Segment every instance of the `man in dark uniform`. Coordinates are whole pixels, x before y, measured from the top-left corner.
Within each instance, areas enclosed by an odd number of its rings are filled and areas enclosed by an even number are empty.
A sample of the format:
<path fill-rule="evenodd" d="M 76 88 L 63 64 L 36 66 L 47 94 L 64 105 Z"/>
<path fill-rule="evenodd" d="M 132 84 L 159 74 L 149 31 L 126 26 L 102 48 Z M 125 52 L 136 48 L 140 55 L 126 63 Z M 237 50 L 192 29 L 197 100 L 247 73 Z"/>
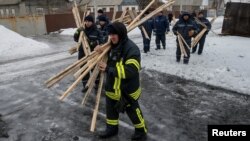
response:
<path fill-rule="evenodd" d="M 173 19 L 173 13 L 171 11 L 168 15 L 169 24 L 170 26 Z"/>
<path fill-rule="evenodd" d="M 90 16 L 85 17 L 84 21 L 85 23 L 85 29 L 81 28 L 78 28 L 74 35 L 74 39 L 77 43 L 78 42 L 81 31 L 83 31 L 86 35 L 88 39 L 87 39 L 90 46 L 90 50 L 93 51 L 96 46 L 102 44 L 103 44 L 103 40 L 101 32 L 99 31 L 94 23 L 94 19 L 93 17 L 89 15 Z M 85 86 L 89 78 L 89 74 L 85 76 L 82 81 L 83 84 L 83 88 L 82 92 L 86 92 L 87 88 Z M 78 56 L 78 58 L 79 60 L 85 56 L 83 49 L 82 43 L 79 49 Z"/>
<path fill-rule="evenodd" d="M 154 25 L 155 29 L 154 29 L 156 36 L 156 46 L 157 46 L 156 50 L 158 50 L 162 47 L 160 47 L 160 42 L 162 42 L 163 49 L 166 49 L 166 32 L 169 32 L 169 22 L 166 16 L 164 16 L 162 11 L 158 13 L 160 14 L 155 18 L 154 23 Z"/>
<path fill-rule="evenodd" d="M 141 33 L 143 38 L 143 42 L 144 48 L 143 47 L 144 53 L 146 53 L 150 51 L 150 47 L 151 37 L 154 26 L 153 22 L 154 23 L 153 19 L 149 19 L 145 21 L 139 28 L 141 29 Z M 142 29 L 143 26 L 145 30 L 149 38 L 150 39 L 147 39 Z M 148 10 L 147 12 L 145 12 L 144 16 L 148 15 L 149 14 Z"/>
<path fill-rule="evenodd" d="M 174 26 L 172 30 L 175 35 L 177 35 L 177 32 L 179 32 L 189 46 L 190 48 L 191 44 L 191 38 L 195 36 L 198 32 L 198 29 L 196 25 L 191 19 L 191 15 L 189 13 L 185 12 L 183 12 L 183 13 L 179 20 Z M 188 47 L 183 43 L 185 50 L 187 54 L 187 56 L 184 56 L 183 64 L 188 64 L 190 56 L 190 51 Z M 176 61 L 179 62 L 180 62 L 181 56 L 181 52 L 178 40 L 177 38 L 177 44 L 176 57 Z"/>
<path fill-rule="evenodd" d="M 100 62 L 99 67 L 101 71 L 105 71 L 107 75 L 106 80 L 106 84 L 105 88 L 106 92 L 106 130 L 98 134 L 100 138 L 108 138 L 114 136 L 118 134 L 119 112 L 126 112 L 130 119 L 134 125 L 135 131 L 131 139 L 133 141 L 145 141 L 147 137 L 147 130 L 143 116 L 139 105 L 138 100 L 141 94 L 140 80 L 139 76 L 139 72 L 141 68 L 140 61 L 141 60 L 140 51 L 137 45 L 128 38 L 127 34 L 127 30 L 124 24 L 119 22 L 114 22 L 109 27 L 109 37 L 111 41 L 111 49 L 108 55 L 108 63 Z M 101 48 L 100 47 L 95 49 L 96 51 L 100 52 Z"/>
<path fill-rule="evenodd" d="M 99 29 L 101 32 L 103 37 L 103 41 L 106 42 L 108 41 L 108 31 L 107 26 L 108 28 L 108 22 L 106 17 L 102 15 L 102 16 L 99 17 L 99 26 L 100 24 Z"/>
<path fill-rule="evenodd" d="M 206 36 L 211 28 L 211 24 L 208 19 L 205 18 L 203 12 L 199 12 L 198 16 L 198 20 L 207 26 L 207 30 L 203 35 L 196 46 L 194 48 L 193 46 L 192 53 L 195 53 L 197 49 L 198 44 L 199 44 L 198 55 L 201 55 L 203 51 L 203 49 L 205 42 Z M 202 31 L 204 27 L 200 24 L 198 23 L 197 23 L 199 27 L 200 31 Z"/>
<path fill-rule="evenodd" d="M 101 9 L 100 8 L 97 12 L 98 16 L 97 14 L 96 23 L 96 25 L 98 25 L 100 20 L 100 17 L 103 16 L 106 18 L 107 24 L 109 24 L 109 18 L 105 15 L 103 10 Z"/>

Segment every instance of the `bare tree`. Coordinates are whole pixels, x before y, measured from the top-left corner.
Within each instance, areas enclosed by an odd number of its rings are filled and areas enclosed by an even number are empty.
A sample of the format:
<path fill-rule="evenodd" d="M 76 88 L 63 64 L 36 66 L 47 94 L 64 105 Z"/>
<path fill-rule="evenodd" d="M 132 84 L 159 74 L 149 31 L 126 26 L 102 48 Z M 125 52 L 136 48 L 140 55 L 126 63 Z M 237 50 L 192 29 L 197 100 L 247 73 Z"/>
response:
<path fill-rule="evenodd" d="M 224 4 L 224 0 L 213 0 L 212 7 L 214 9 L 216 9 L 216 15 L 218 15 L 218 11 L 220 10 L 222 5 Z"/>

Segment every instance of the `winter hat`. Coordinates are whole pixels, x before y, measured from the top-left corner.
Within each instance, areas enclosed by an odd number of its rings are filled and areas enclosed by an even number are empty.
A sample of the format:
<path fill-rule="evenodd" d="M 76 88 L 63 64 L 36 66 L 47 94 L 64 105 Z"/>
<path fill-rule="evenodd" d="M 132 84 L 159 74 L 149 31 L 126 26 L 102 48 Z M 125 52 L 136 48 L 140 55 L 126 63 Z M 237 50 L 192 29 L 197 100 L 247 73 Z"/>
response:
<path fill-rule="evenodd" d="M 201 10 L 198 14 L 198 15 L 203 14 L 204 16 L 204 14 Z"/>
<path fill-rule="evenodd" d="M 98 13 L 102 13 L 103 14 L 104 13 L 102 9 L 100 9 L 99 8 Z"/>
<path fill-rule="evenodd" d="M 100 20 L 98 21 L 102 21 L 106 22 L 107 20 L 105 16 L 101 15 L 101 17 L 100 15 L 98 19 Z"/>
<path fill-rule="evenodd" d="M 122 39 L 127 37 L 127 31 L 126 27 L 123 23 L 119 22 L 115 22 L 111 24 L 108 26 L 108 34 L 117 34 L 119 37 L 119 39 Z"/>
<path fill-rule="evenodd" d="M 184 11 L 183 13 L 182 11 L 182 17 L 187 16 L 191 17 L 191 14 L 188 12 Z"/>
<path fill-rule="evenodd" d="M 94 22 L 94 18 L 90 15 L 89 15 L 85 17 L 84 20 L 85 21 L 87 21 Z"/>

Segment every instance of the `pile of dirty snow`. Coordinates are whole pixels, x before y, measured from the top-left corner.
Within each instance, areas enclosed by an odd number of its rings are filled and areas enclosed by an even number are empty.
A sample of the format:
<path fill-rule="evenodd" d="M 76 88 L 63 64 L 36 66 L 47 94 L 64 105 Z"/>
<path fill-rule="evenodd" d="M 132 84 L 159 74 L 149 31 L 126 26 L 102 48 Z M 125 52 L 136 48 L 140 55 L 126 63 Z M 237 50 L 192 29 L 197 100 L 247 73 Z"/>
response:
<path fill-rule="evenodd" d="M 1 25 L 0 26 L 0 62 L 3 62 L 9 60 L 16 59 L 29 56 L 37 55 L 42 53 L 46 51 L 50 47 L 46 44 L 36 41 L 29 38 L 24 37 L 17 33 L 8 29 Z"/>
<path fill-rule="evenodd" d="M 59 34 L 64 35 L 73 36 L 77 28 L 69 28 L 67 29 L 61 29 L 62 32 Z"/>

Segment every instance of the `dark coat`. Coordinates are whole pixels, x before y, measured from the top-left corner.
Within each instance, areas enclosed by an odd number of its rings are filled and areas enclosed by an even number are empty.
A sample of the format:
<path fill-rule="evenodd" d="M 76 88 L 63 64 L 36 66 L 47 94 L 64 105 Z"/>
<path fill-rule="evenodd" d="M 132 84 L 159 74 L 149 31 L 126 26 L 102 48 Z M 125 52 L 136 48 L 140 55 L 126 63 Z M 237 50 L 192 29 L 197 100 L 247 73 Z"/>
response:
<path fill-rule="evenodd" d="M 166 16 L 162 15 L 161 16 L 157 16 L 154 20 L 154 26 L 156 35 L 157 34 L 164 34 L 169 31 L 169 22 Z"/>
<path fill-rule="evenodd" d="M 103 39 L 102 39 L 104 43 L 108 41 L 108 24 L 103 25 L 105 26 L 100 26 L 99 30 L 101 31 Z"/>
<path fill-rule="evenodd" d="M 141 61 L 140 51 L 137 45 L 129 39 L 128 40 L 126 28 L 121 27 L 120 24 L 118 24 L 112 23 L 113 27 L 117 29 L 119 33 L 118 33 L 120 41 L 117 45 L 112 45 L 111 49 L 109 53 L 106 71 L 107 72 L 107 76 L 105 89 L 106 91 L 106 95 L 112 99 L 119 100 L 120 97 L 117 95 L 123 95 L 126 97 L 134 98 L 136 101 L 139 97 L 140 93 L 140 85 L 139 72 L 141 67 L 140 66 L 140 59 Z"/>
<path fill-rule="evenodd" d="M 174 26 L 172 30 L 175 35 L 177 35 L 177 32 L 179 32 L 189 45 L 191 42 L 191 38 L 193 38 L 189 36 L 188 33 L 190 30 L 194 30 L 195 32 L 194 37 L 198 32 L 199 30 L 195 22 L 191 20 L 193 19 L 190 18 L 191 16 L 188 14 L 183 14 L 179 20 Z M 189 16 L 189 19 L 187 21 L 183 19 L 184 15 L 188 15 Z"/>
<path fill-rule="evenodd" d="M 204 17 L 201 18 L 198 18 L 199 20 L 207 26 L 208 32 L 207 30 L 206 35 L 209 31 L 210 29 L 211 31 L 211 23 L 208 21 L 209 20 Z M 204 27 L 202 25 L 198 24 L 199 29 L 202 30 Z"/>
<path fill-rule="evenodd" d="M 103 44 L 103 40 L 102 33 L 97 29 L 96 25 L 94 25 L 92 26 L 84 29 L 82 28 L 77 29 L 77 30 L 74 35 L 74 39 L 77 43 L 81 32 L 82 31 L 84 31 L 88 39 L 87 39 L 90 46 L 90 50 L 93 51 L 96 46 L 100 44 Z M 85 57 L 85 55 L 82 48 L 82 43 L 79 49 L 78 59 L 81 59 L 84 55 Z"/>
<path fill-rule="evenodd" d="M 146 20 L 140 27 L 143 37 L 145 37 L 144 32 L 143 34 L 142 27 L 141 27 L 142 25 L 145 29 L 149 37 L 151 37 L 152 32 L 154 28 L 154 23 L 153 19 L 148 19 L 150 20 Z"/>

